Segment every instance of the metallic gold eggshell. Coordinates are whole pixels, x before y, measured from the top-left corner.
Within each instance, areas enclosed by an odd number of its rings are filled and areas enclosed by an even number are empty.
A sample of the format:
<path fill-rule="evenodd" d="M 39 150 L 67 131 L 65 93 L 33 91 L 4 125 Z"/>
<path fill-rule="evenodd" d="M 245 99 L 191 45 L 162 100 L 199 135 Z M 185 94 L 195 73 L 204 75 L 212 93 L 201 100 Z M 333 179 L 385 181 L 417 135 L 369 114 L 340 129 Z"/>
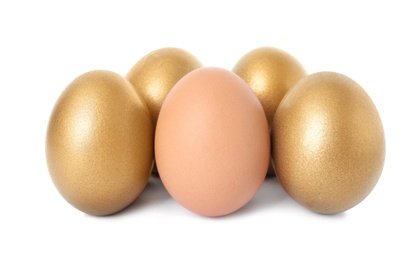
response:
<path fill-rule="evenodd" d="M 107 215 L 120 211 L 134 201 L 139 195 L 149 180 L 153 159 L 153 144 L 154 132 L 149 113 L 143 101 L 138 97 L 130 83 L 120 75 L 109 71 L 92 71 L 78 77 L 67 87 L 58 100 L 51 114 L 46 136 L 46 157 L 51 178 L 56 187 L 61 194 L 71 205 L 84 212 L 94 215 Z"/>
<path fill-rule="evenodd" d="M 296 84 L 287 94 L 279 106 L 273 121 L 272 134 L 272 149 L 274 165 L 278 178 L 288 194 L 302 205 L 316 212 L 326 214 L 340 213 L 358 204 L 372 191 L 380 177 L 384 165 L 385 155 L 385 138 L 382 123 L 378 112 L 373 102 L 365 91 L 356 82 L 345 76 L 334 72 L 319 72 L 306 77 Z"/>
<path fill-rule="evenodd" d="M 237 62 L 232 71 L 242 78 L 256 94 L 262 105 L 268 121 L 270 129 L 277 108 L 283 97 L 293 85 L 306 75 L 305 69 L 297 59 L 285 51 L 271 47 L 260 47 L 262 48 L 257 48 L 247 53 Z"/>
<path fill-rule="evenodd" d="M 182 49 L 169 47 L 156 50 L 148 54 L 139 60 L 131 69 L 126 76 L 126 77 L 133 85 L 136 91 L 144 100 L 150 112 L 153 124 L 155 126 L 162 105 L 168 93 L 178 80 L 188 73 L 203 66 L 198 59 L 190 53 Z"/>

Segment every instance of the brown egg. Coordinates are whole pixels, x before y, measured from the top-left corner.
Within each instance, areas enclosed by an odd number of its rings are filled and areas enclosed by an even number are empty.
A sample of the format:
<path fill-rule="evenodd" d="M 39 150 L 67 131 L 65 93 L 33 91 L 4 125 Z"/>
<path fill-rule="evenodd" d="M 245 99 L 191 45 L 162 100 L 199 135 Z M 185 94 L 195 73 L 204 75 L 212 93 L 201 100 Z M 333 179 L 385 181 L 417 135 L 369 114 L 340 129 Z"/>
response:
<path fill-rule="evenodd" d="M 244 55 L 236 64 L 233 69 L 233 72 L 240 76 L 250 87 L 255 93 L 261 102 L 267 118 L 270 127 L 271 127 L 275 112 L 284 95 L 293 85 L 306 75 L 306 71 L 297 59 L 285 51 L 271 47 L 262 47 L 253 50 Z"/>
<path fill-rule="evenodd" d="M 190 53 L 182 49 L 176 48 L 163 48 L 154 51 L 141 58 L 131 69 L 126 76 L 126 77 L 133 85 L 136 91 L 144 100 L 150 112 L 153 124 L 155 126 L 163 102 L 169 92 L 178 80 L 191 71 L 201 67 L 202 65 L 199 60 Z"/>
<path fill-rule="evenodd" d="M 289 91 L 279 106 L 273 122 L 272 133 L 272 149 L 274 165 L 277 175 L 285 190 L 289 195 L 302 205 L 318 213 L 331 214 L 342 212 L 360 203 L 372 190 L 379 179 L 383 168 L 385 156 L 385 139 L 383 127 L 377 110 L 373 102 L 365 91 L 356 82 L 345 76 L 334 72 L 321 72 L 307 76 Z"/>
<path fill-rule="evenodd" d="M 270 155 L 270 141 L 268 124 L 261 105 L 256 96 L 243 80 L 233 73 L 219 68 L 202 68 L 189 73 L 176 84 L 167 97 L 161 109 L 156 128 L 155 145 L 155 151 L 156 161 L 162 182 L 172 197 L 190 211 L 207 216 L 222 216 L 233 212 L 244 206 L 256 194 L 264 179 L 268 167 Z"/>
<path fill-rule="evenodd" d="M 51 178 L 56 187 L 61 194 L 71 205 L 84 212 L 94 215 L 107 215 L 120 211 L 136 199 L 146 185 L 150 176 L 153 159 L 153 128 L 149 113 L 144 103 L 138 96 L 130 83 L 120 75 L 109 71 L 93 71 L 82 75 L 74 80 L 65 90 L 56 103 L 51 115 L 47 131 L 46 144 L 46 156 Z"/>

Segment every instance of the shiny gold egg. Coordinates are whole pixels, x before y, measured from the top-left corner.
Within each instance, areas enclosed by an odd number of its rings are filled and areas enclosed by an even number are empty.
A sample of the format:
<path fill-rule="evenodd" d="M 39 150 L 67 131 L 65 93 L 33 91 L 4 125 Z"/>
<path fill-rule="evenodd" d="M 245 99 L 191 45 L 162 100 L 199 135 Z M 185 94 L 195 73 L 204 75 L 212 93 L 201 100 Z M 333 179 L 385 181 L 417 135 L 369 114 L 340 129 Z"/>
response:
<path fill-rule="evenodd" d="M 47 131 L 46 144 L 46 157 L 51 178 L 56 187 L 61 194 L 71 205 L 84 212 L 94 215 L 108 215 L 119 211 L 126 207 L 136 199 L 145 187 L 149 179 L 153 160 L 153 142 L 154 132 L 148 109 L 144 103 L 138 96 L 132 86 L 124 77 L 109 71 L 92 71 L 78 77 L 66 88 L 56 103 L 51 115 Z"/>
<path fill-rule="evenodd" d="M 155 127 L 160 109 L 168 93 L 178 80 L 188 73 L 203 66 L 202 65 L 199 60 L 190 53 L 182 49 L 169 47 L 156 50 L 148 54 L 139 60 L 131 69 L 126 76 L 126 77 L 133 85 L 136 91 L 144 100 L 150 112 L 153 124 Z"/>
<path fill-rule="evenodd" d="M 297 59 L 285 51 L 272 47 L 261 47 L 253 50 L 244 55 L 236 64 L 232 71 L 242 78 L 250 87 L 257 96 L 263 107 L 270 129 L 277 108 L 283 97 L 292 86 L 298 81 L 306 75 L 305 69 Z M 274 176 L 275 173 L 271 162 L 267 174 L 269 176 Z"/>
<path fill-rule="evenodd" d="M 345 76 L 334 72 L 319 72 L 308 76 L 301 80 L 289 91 L 280 104 L 275 115 L 272 128 L 272 149 L 274 165 L 278 177 L 286 192 L 300 204 L 318 213 L 329 214 L 339 213 L 353 207 L 362 201 L 372 191 L 380 177 L 384 165 L 385 155 L 385 138 L 382 123 L 378 112 L 373 102 L 365 91 L 356 82 Z"/>
<path fill-rule="evenodd" d="M 306 72 L 304 68 L 297 59 L 285 51 L 271 47 L 261 47 L 253 50 L 244 55 L 236 64 L 232 70 L 245 81 L 256 94 L 262 105 L 268 121 L 270 129 L 277 108 L 283 97 L 290 88 L 298 81 L 306 75 Z"/>

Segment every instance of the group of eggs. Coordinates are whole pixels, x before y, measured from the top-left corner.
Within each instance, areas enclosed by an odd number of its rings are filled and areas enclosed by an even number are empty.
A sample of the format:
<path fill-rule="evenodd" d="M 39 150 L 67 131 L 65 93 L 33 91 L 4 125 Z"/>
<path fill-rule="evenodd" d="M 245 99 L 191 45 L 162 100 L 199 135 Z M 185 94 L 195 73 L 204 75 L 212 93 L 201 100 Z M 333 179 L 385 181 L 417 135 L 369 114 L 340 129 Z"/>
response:
<path fill-rule="evenodd" d="M 347 210 L 362 201 L 373 189 L 382 172 L 385 156 L 385 137 L 380 117 L 374 104 L 368 95 L 356 82 L 341 74 L 333 72 L 321 72 L 308 75 L 298 60 L 286 52 L 273 47 L 261 47 L 253 50 L 243 56 L 231 71 L 214 67 L 203 67 L 199 60 L 187 51 L 176 48 L 157 49 L 140 59 L 124 77 L 110 71 L 91 71 L 76 78 L 62 93 L 51 114 L 46 136 L 46 157 L 51 178 L 61 195 L 77 209 L 92 215 L 108 215 L 120 211 L 136 200 L 149 181 L 152 171 L 157 172 L 169 194 L 179 203 L 190 211 L 206 216 L 223 216 L 240 209 L 257 193 L 267 175 L 276 175 L 286 192 L 300 204 L 313 211 L 325 214 L 334 214 Z"/>

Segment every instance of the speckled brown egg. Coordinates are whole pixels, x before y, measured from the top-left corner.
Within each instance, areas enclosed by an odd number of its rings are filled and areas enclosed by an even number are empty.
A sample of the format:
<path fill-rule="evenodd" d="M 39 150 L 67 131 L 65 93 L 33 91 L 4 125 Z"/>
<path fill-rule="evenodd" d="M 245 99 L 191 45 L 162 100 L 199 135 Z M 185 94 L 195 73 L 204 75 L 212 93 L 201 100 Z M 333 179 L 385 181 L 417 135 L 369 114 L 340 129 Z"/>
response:
<path fill-rule="evenodd" d="M 123 77 L 113 72 L 107 71 L 92 71 L 78 77 L 66 88 L 56 103 L 49 120 L 46 141 L 46 157 L 51 178 L 56 187 L 61 194 L 71 205 L 84 212 L 94 215 L 108 215 L 119 211 L 126 207 L 136 199 L 148 182 L 153 161 L 153 142 L 154 132 L 149 113 L 145 104 L 138 96 L 130 83 Z"/>
<path fill-rule="evenodd" d="M 171 196 L 183 206 L 193 212 L 206 216 L 222 216 L 233 212 L 239 209 L 252 199 L 262 184 L 268 167 L 270 155 L 270 140 L 268 124 L 261 105 L 256 96 L 244 81 L 232 72 L 219 68 L 201 68 L 189 73 L 178 82 L 169 93 L 161 109 L 156 128 L 155 143 L 155 151 L 156 161 L 162 182 Z"/>
<path fill-rule="evenodd" d="M 348 210 L 362 201 L 372 191 L 380 177 L 383 168 L 385 156 L 385 138 L 382 123 L 378 112 L 373 102 L 364 89 L 351 79 L 343 75 L 332 72 L 319 72 L 306 77 L 296 84 L 287 94 L 279 106 L 274 118 L 272 129 L 272 149 L 274 165 L 278 177 L 285 191 L 300 204 L 318 213 L 329 214 L 339 213 Z"/>

